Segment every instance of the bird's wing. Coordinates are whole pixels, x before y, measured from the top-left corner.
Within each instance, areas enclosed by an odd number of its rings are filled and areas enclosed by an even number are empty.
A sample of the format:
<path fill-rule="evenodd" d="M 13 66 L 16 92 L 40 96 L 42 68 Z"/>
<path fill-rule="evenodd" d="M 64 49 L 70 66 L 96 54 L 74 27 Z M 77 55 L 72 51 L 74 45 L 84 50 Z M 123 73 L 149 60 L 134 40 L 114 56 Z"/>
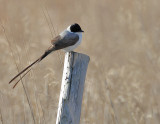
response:
<path fill-rule="evenodd" d="M 62 49 L 73 45 L 76 44 L 79 39 L 79 36 L 77 34 L 65 32 L 64 34 L 60 35 L 59 35 L 56 37 L 51 41 L 52 45 L 54 45 L 56 50 Z"/>

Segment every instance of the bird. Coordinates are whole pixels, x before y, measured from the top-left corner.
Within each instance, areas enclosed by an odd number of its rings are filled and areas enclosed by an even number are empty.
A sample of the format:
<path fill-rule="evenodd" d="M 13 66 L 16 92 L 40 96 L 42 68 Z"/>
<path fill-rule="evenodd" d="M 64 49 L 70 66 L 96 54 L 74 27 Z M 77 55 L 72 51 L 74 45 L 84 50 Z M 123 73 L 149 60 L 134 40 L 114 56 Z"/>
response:
<path fill-rule="evenodd" d="M 51 46 L 37 59 L 21 71 L 9 81 L 9 85 L 11 83 L 20 76 L 21 76 L 20 78 L 13 87 L 14 88 L 15 88 L 19 81 L 30 71 L 32 66 L 40 62 L 47 56 L 51 53 L 58 50 L 62 50 L 61 49 L 65 51 L 65 52 L 69 52 L 72 51 L 79 46 L 82 40 L 82 33 L 84 32 L 81 28 L 79 24 L 75 23 L 69 26 L 57 36 L 51 40 Z M 25 74 L 22 76 L 20 75 Z"/>

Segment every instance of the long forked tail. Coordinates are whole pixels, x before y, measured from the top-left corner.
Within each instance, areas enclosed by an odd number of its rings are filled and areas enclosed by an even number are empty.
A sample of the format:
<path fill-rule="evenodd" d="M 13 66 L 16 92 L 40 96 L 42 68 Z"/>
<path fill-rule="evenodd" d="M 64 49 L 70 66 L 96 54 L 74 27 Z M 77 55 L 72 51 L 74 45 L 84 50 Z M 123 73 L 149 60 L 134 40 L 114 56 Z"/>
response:
<path fill-rule="evenodd" d="M 47 50 L 45 52 L 41 57 L 36 60 L 28 66 L 25 68 L 14 77 L 9 81 L 9 84 L 12 82 L 18 77 L 30 68 L 34 65 L 42 60 L 49 54 L 53 51 L 55 51 L 55 48 L 53 46 L 51 47 Z M 20 80 L 17 82 L 16 81 L 16 85 L 13 86 L 15 87 Z M 21 79 L 28 73 L 29 72 L 25 73 L 23 77 Z"/>

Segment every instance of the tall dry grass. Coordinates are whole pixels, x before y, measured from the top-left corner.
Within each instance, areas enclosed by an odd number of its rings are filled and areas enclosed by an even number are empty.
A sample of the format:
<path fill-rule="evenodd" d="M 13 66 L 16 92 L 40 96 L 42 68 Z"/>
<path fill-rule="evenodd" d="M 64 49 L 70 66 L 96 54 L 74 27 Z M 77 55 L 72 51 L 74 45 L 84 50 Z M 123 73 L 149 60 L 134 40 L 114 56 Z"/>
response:
<path fill-rule="evenodd" d="M 9 85 L 8 82 L 10 79 L 27 65 L 39 57 L 50 44 L 50 40 L 69 25 L 75 22 L 79 23 L 84 31 L 83 41 L 80 47 L 75 51 L 84 53 L 89 55 L 91 59 L 88 70 L 86 80 L 82 107 L 81 120 L 81 124 L 160 124 L 160 107 L 159 103 L 160 99 L 160 51 L 160 25 L 159 6 L 160 2 L 157 0 L 140 0 L 129 1 L 125 0 L 113 1 L 102 0 L 98 1 L 94 0 L 83 0 L 79 1 L 69 0 L 65 1 L 41 0 L 0 0 L 0 20 L 1 24 L 0 33 L 0 78 L 0 124 L 48 124 L 55 123 L 57 111 L 63 64 L 64 52 L 57 52 L 52 54 L 34 68 L 19 84 L 13 91 L 12 86 L 15 84 Z"/>

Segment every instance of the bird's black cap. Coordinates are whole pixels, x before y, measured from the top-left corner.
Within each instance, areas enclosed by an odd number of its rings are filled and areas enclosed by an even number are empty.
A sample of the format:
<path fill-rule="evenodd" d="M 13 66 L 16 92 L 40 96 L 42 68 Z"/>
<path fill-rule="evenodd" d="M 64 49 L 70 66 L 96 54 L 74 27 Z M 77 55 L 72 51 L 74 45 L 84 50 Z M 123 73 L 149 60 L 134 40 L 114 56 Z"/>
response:
<path fill-rule="evenodd" d="M 75 23 L 71 25 L 70 28 L 71 32 L 84 32 L 79 25 L 80 24 Z"/>

